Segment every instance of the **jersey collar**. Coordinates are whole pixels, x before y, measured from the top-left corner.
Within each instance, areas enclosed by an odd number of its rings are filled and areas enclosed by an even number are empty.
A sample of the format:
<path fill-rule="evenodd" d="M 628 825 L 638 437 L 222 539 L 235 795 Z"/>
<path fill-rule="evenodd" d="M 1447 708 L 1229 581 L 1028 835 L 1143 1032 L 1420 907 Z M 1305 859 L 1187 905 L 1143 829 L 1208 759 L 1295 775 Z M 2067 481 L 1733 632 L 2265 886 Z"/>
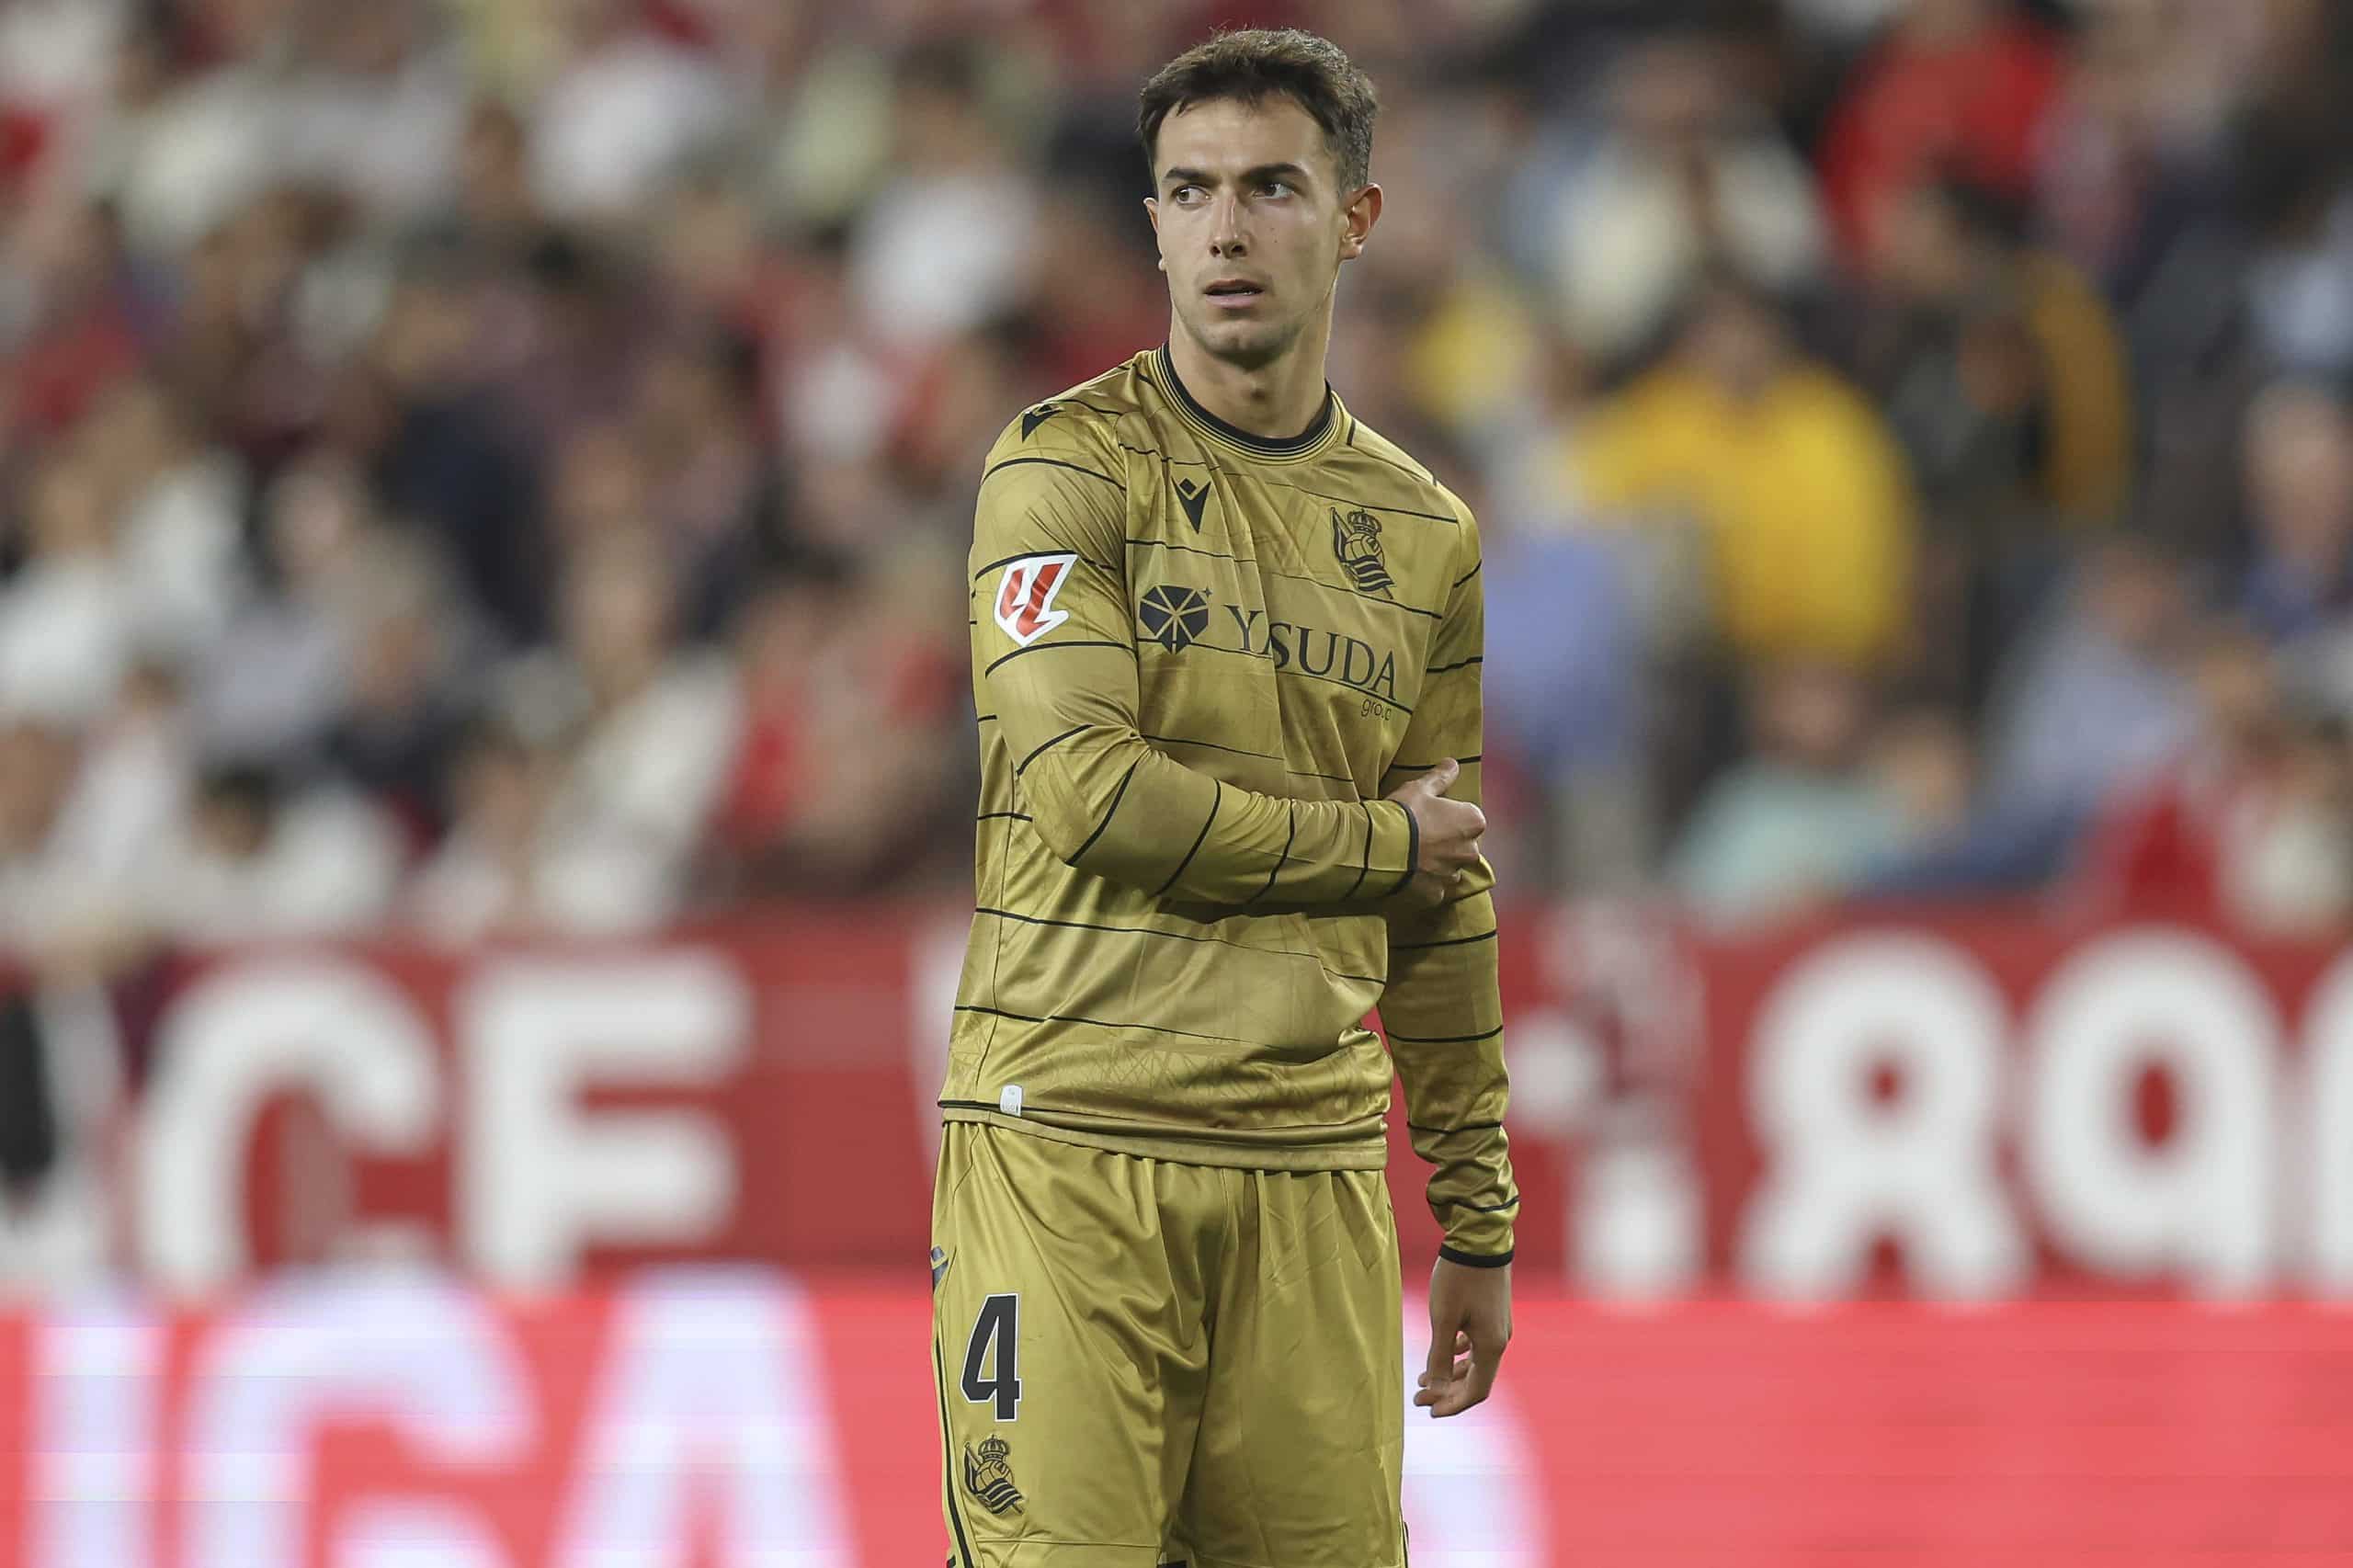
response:
<path fill-rule="evenodd" d="M 1165 381 L 1172 405 L 1186 424 L 1202 437 L 1259 461 L 1296 462 L 1318 454 L 1329 445 L 1346 422 L 1346 410 L 1327 383 L 1325 399 L 1314 420 L 1298 436 L 1282 439 L 1259 437 L 1226 422 L 1198 403 L 1177 376 L 1165 344 L 1150 351 L 1151 369 Z"/>

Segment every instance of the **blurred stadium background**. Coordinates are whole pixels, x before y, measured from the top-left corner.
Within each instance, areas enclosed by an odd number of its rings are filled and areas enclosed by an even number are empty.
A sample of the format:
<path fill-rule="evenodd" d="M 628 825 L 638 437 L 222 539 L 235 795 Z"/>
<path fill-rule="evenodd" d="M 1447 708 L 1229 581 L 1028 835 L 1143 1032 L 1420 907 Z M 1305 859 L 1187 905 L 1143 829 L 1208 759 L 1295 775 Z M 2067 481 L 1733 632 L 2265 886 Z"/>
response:
<path fill-rule="evenodd" d="M 923 1278 L 932 1092 L 968 890 L 973 751 L 959 580 L 979 456 L 1012 414 L 1164 335 L 1131 121 L 1140 79 L 1216 22 L 1326 30 L 1376 74 L 1388 218 L 1342 286 L 1334 382 L 1478 508 L 1490 550 L 1490 854 L 1503 870 L 1522 1220 L 1519 1332 L 1494 1404 L 1410 1439 L 1417 1565 L 2353 1562 L 2353 8 L 2329 0 L 0 0 L 0 1564 L 40 1568 L 866 1568 L 940 1559 Z M 1435 1244 L 1404 1151 L 1396 1180 L 1411 1281 Z"/>

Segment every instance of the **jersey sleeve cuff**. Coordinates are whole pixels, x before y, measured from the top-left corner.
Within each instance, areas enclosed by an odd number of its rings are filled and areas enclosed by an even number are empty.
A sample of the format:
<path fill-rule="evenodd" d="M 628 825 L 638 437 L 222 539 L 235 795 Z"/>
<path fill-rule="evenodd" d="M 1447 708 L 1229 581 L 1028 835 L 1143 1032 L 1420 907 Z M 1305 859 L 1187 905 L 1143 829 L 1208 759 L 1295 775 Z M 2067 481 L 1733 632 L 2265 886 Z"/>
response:
<path fill-rule="evenodd" d="M 1404 871 L 1390 892 L 1390 897 L 1402 892 L 1411 881 L 1418 865 L 1420 829 L 1417 818 L 1410 809 L 1400 804 L 1398 808 L 1404 814 L 1407 835 Z"/>
<path fill-rule="evenodd" d="M 1478 1268 L 1496 1268 L 1509 1266 L 1513 1261 L 1516 1249 L 1507 1250 L 1498 1255 L 1483 1255 L 1462 1252 L 1449 1245 L 1441 1244 L 1438 1249 L 1438 1256 L 1443 1260 L 1462 1266 Z"/>

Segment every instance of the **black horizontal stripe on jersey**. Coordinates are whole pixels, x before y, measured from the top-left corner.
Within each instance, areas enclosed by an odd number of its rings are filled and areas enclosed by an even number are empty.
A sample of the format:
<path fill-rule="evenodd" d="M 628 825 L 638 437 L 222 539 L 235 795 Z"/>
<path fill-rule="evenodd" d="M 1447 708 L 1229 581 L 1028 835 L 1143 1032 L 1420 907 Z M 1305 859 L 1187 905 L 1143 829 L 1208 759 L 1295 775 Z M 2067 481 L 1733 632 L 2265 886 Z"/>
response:
<path fill-rule="evenodd" d="M 1195 840 L 1168 879 L 1154 891 L 1153 896 L 1156 898 L 1164 894 L 1176 884 L 1207 837 L 1222 804 L 1222 783 L 1213 779 L 1214 791 L 1211 807 Z"/>
<path fill-rule="evenodd" d="M 1501 1129 L 1505 1124 L 1499 1120 L 1462 1124 L 1449 1129 L 1408 1122 L 1409 1131 L 1425 1132 L 1438 1136 L 1449 1136 L 1467 1132 L 1490 1131 Z"/>
<path fill-rule="evenodd" d="M 1389 945 L 1391 952 L 1427 950 L 1493 940 L 1497 937 L 1498 932 L 1492 928 L 1484 932 L 1468 936 L 1432 941 L 1406 943 L 1392 942 Z"/>
<path fill-rule="evenodd" d="M 974 819 L 976 824 L 992 820 L 1008 820 L 1029 822 L 1034 820 L 1030 814 L 1017 812 L 990 812 L 979 813 Z"/>
<path fill-rule="evenodd" d="M 1439 765 L 1435 762 L 1393 762 L 1384 770 L 1383 777 L 1399 772 L 1427 773 L 1436 768 Z M 1467 767 L 1480 763 L 1483 759 L 1483 753 L 1455 759 L 1461 766 Z"/>
<path fill-rule="evenodd" d="M 1018 763 L 1014 769 L 1017 778 L 1042 753 L 1084 732 L 1091 726 L 1081 724 L 1073 727 L 1042 743 Z"/>
<path fill-rule="evenodd" d="M 1438 1255 L 1441 1259 L 1467 1267 L 1482 1268 L 1496 1268 L 1509 1266 L 1515 1257 L 1512 1252 L 1491 1256 L 1464 1253 L 1442 1244 L 1438 1249 Z"/>
<path fill-rule="evenodd" d="M 1118 810 L 1142 761 L 1140 756 L 1124 774 L 1103 817 L 1087 837 L 1065 863 L 1075 867 L 1108 828 Z"/>
<path fill-rule="evenodd" d="M 1286 808 L 1288 829 L 1284 846 L 1269 874 L 1266 884 L 1245 903 L 1255 903 L 1272 892 L 1280 871 L 1287 863 L 1296 837 L 1297 819 L 1296 803 L 1290 803 Z"/>
<path fill-rule="evenodd" d="M 1360 975 L 1330 970 L 1318 954 L 1292 949 L 1255 946 L 1211 934 L 1170 931 L 1153 927 L 1122 926 L 1023 915 L 1011 911 L 984 905 L 975 907 L 973 914 L 1026 925 L 1112 934 L 1151 937 L 1190 943 L 1223 946 L 1245 953 L 1313 961 L 1332 978 L 1368 983 L 1386 983 L 1381 977 Z"/>
<path fill-rule="evenodd" d="M 1395 468 L 1425 484 L 1437 484 L 1436 476 L 1417 466 L 1401 461 L 1369 447 L 1359 447 L 1354 440 L 1361 423 L 1352 417 L 1349 429 L 1344 444 L 1366 457 Z"/>
<path fill-rule="evenodd" d="M 961 1004 L 952 1010 L 961 1013 L 971 1013 L 1031 1023 L 1064 1022 L 1115 1030 L 1137 1030 L 1224 1043 L 1245 1043 L 1233 1037 L 1188 1031 L 1139 1022 L 1103 1020 L 1074 1015 L 1052 1014 L 1034 1016 L 979 1005 Z"/>
<path fill-rule="evenodd" d="M 1410 1043 L 1438 1044 L 1469 1043 L 1495 1037 L 1504 1032 L 1503 1025 L 1479 1033 L 1446 1037 L 1420 1037 L 1388 1031 L 1390 1040 Z"/>
<path fill-rule="evenodd" d="M 1004 557 L 972 569 L 972 579 L 975 584 L 988 573 L 1017 562 L 1032 560 L 1041 555 L 1069 554 L 1091 566 L 1107 573 L 1116 573 L 1116 568 L 1075 551 L 1061 550 L 1029 550 Z M 978 625 L 976 619 L 969 624 Z"/>
<path fill-rule="evenodd" d="M 1387 706 L 1410 716 L 1415 709 L 1400 700 L 1373 692 L 1330 676 L 1317 675 L 1294 665 L 1276 666 L 1275 673 L 1279 676 L 1291 676 L 1336 685 L 1361 696 L 1373 698 Z M 1272 665 L 1271 654 L 1220 647 L 1207 642 L 1199 642 L 1191 645 L 1188 651 L 1258 659 Z"/>
<path fill-rule="evenodd" d="M 1051 466 L 1080 473 L 1113 485 L 1124 494 L 1128 487 L 1122 480 L 1085 466 L 1052 458 L 1028 456 L 1006 459 L 984 470 L 982 479 L 983 484 L 989 478 L 1014 466 L 1033 465 Z"/>
<path fill-rule="evenodd" d="M 1118 440 L 1114 443 L 1121 449 L 1131 454 L 1158 459 L 1166 464 L 1178 464 L 1215 469 L 1218 465 L 1212 459 L 1204 457 L 1188 457 L 1173 454 L 1155 448 L 1140 447 L 1124 440 Z"/>
<path fill-rule="evenodd" d="M 1181 745 L 1214 750 L 1233 755 L 1280 763 L 1288 760 L 1282 756 L 1198 739 L 1151 734 L 1144 734 L 1142 738 L 1150 743 Z"/>
<path fill-rule="evenodd" d="M 975 723 L 984 723 L 997 721 L 998 716 L 993 713 L 983 713 L 975 715 Z"/>
<path fill-rule="evenodd" d="M 1158 540 L 1129 535 L 1124 540 L 1127 545 L 1162 548 L 1172 551 L 1200 555 L 1256 568 L 1258 564 L 1255 558 L 1242 558 L 1227 552 L 1170 541 Z"/>
<path fill-rule="evenodd" d="M 1262 477 L 1262 483 L 1293 490 L 1300 494 L 1313 496 L 1319 500 L 1365 511 L 1385 513 L 1438 522 L 1460 528 L 1459 519 L 1453 516 L 1429 513 L 1407 507 L 1331 494 L 1272 477 Z"/>
<path fill-rule="evenodd" d="M 1481 574 L 1483 564 L 1483 559 L 1473 565 L 1472 569 L 1455 581 L 1450 587 L 1450 592 L 1461 587 Z"/>
<path fill-rule="evenodd" d="M 1133 643 L 1102 640 L 1084 640 L 1074 639 L 1054 642 L 1040 642 L 1012 650 L 990 663 L 983 671 L 983 677 L 1011 660 L 1028 654 L 1053 651 L 1095 647 L 1108 648 L 1134 653 Z"/>
<path fill-rule="evenodd" d="M 1290 482 L 1254 472 L 1249 476 L 1257 481 L 1357 509 L 1398 514 L 1460 527 L 1460 518 L 1450 514 L 1434 514 L 1405 506 L 1348 498 L 1319 492 Z M 1118 447 L 1131 454 L 1160 459 L 1165 462 L 1217 469 L 1220 465 L 1211 460 L 1181 456 L 1156 448 L 1137 446 L 1121 440 Z M 1357 449 L 1361 453 L 1396 468 L 1423 485 L 1434 485 L 1436 481 L 1361 447 Z"/>
<path fill-rule="evenodd" d="M 1456 1200 L 1443 1200 L 1449 1207 L 1467 1213 L 1493 1213 L 1503 1212 L 1518 1206 L 1521 1200 L 1519 1195 L 1516 1194 L 1509 1199 L 1500 1203 L 1489 1205 L 1474 1205 Z"/>
<path fill-rule="evenodd" d="M 1148 743 L 1210 749 L 1227 754 L 1282 764 L 1284 771 L 1290 776 L 1351 785 L 1356 783 L 1355 776 L 1332 774 L 1290 767 L 1286 757 L 1243 748 L 1229 746 L 1217 743 L 1189 738 L 1146 734 L 1141 737 Z"/>
<path fill-rule="evenodd" d="M 1427 667 L 1423 673 L 1426 678 L 1450 673 L 1483 664 L 1483 656 L 1473 656 L 1452 664 Z"/>
<path fill-rule="evenodd" d="M 1124 540 L 1131 547 L 1156 548 L 1179 552 L 1195 554 L 1250 567 L 1264 576 L 1272 576 L 1378 604 L 1413 615 L 1435 620 L 1443 620 L 1442 613 L 1392 599 L 1382 599 L 1341 584 L 1265 565 L 1254 558 L 1242 558 L 1230 553 L 1173 542 L 1131 536 Z"/>

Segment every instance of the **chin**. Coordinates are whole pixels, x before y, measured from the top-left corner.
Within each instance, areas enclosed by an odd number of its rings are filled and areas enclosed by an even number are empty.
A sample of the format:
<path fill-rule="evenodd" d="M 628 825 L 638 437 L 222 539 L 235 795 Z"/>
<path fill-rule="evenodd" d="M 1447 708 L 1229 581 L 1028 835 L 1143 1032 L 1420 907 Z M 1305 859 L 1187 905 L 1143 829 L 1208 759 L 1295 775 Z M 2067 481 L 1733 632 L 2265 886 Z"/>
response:
<path fill-rule="evenodd" d="M 1194 324 L 1193 336 L 1213 357 L 1245 369 L 1256 369 L 1278 358 L 1298 335 L 1290 324 L 1241 321 L 1222 321 Z"/>

